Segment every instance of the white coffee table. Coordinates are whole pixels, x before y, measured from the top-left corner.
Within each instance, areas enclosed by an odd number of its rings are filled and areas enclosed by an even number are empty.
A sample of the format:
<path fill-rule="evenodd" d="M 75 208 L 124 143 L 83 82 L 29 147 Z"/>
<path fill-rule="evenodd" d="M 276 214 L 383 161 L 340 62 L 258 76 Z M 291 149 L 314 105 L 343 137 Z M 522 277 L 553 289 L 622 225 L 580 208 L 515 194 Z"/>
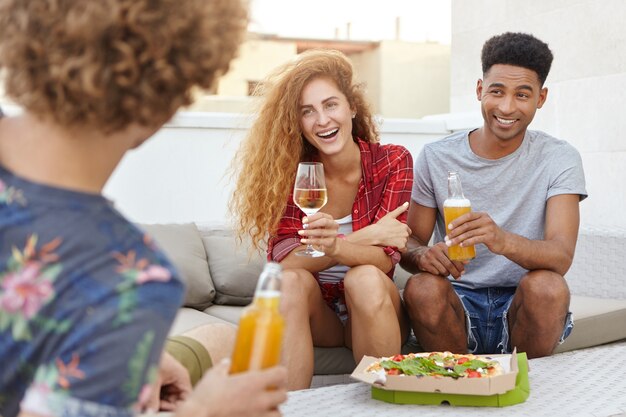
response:
<path fill-rule="evenodd" d="M 545 358 L 529 360 L 530 397 L 525 403 L 501 408 L 406 405 L 391 404 L 371 399 L 371 387 L 364 383 L 353 383 L 292 392 L 281 410 L 285 417 L 295 417 L 316 416 L 320 417 L 385 416 L 401 417 L 406 416 L 417 417 L 440 416 L 525 416 L 529 417 L 546 416 L 591 416 L 595 417 L 618 416 L 626 416 L 626 340 L 614 344 L 559 354 Z"/>

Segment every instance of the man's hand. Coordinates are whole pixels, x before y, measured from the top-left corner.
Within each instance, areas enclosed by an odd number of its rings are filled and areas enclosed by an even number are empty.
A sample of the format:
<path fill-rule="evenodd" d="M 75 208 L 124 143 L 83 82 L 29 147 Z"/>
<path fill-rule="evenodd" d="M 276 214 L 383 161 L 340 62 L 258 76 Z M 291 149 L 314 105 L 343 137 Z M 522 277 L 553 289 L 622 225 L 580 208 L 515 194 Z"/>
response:
<path fill-rule="evenodd" d="M 445 238 L 447 246 L 459 245 L 464 246 L 469 246 L 479 244 L 484 244 L 492 253 L 499 254 L 505 253 L 507 234 L 504 230 L 499 227 L 487 213 L 483 212 L 470 212 L 459 217 L 453 221 L 448 225 L 447 234 Z"/>
<path fill-rule="evenodd" d="M 467 262 L 452 261 L 448 258 L 448 253 L 446 243 L 440 242 L 431 247 L 421 247 L 416 257 L 419 270 L 436 275 L 440 275 L 446 277 L 451 274 L 454 279 L 459 279 L 464 272 L 465 271 L 464 266 Z"/>
<path fill-rule="evenodd" d="M 261 371 L 254 371 L 231 375 L 228 374 L 229 362 L 224 361 L 210 369 L 198 384 L 187 402 L 180 407 L 176 415 L 178 417 L 242 417 L 247 416 L 270 417 L 281 416 L 277 407 L 287 399 L 286 389 L 287 375 L 286 369 L 281 366 Z"/>
<path fill-rule="evenodd" d="M 192 390 L 192 386 L 188 372 L 179 362 L 166 352 L 163 352 L 160 363 L 158 376 L 148 404 L 148 409 L 155 410 L 171 411 L 176 408 L 178 404 L 185 400 Z"/>

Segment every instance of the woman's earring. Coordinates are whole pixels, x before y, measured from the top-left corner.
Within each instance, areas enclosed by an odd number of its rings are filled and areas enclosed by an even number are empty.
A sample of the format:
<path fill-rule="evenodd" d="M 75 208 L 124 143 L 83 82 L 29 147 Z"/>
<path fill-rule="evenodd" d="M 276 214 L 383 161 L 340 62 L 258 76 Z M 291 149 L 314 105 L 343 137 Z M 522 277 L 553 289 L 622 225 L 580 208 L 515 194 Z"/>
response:
<path fill-rule="evenodd" d="M 356 113 L 353 113 L 352 115 L 352 119 L 354 119 L 356 117 Z"/>

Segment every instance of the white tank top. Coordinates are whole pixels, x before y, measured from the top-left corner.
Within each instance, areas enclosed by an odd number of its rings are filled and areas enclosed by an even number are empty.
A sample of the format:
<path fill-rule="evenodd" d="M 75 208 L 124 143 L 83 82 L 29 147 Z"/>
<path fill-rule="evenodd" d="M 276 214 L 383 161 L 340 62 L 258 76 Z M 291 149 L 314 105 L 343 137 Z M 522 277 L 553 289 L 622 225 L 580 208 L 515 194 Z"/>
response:
<path fill-rule="evenodd" d="M 334 266 L 318 273 L 319 281 L 323 283 L 334 283 L 342 281 L 349 268 L 348 266 L 338 264 Z M 346 235 L 351 234 L 353 230 L 352 225 L 352 215 L 350 214 L 342 218 L 335 221 L 339 224 L 338 233 Z"/>

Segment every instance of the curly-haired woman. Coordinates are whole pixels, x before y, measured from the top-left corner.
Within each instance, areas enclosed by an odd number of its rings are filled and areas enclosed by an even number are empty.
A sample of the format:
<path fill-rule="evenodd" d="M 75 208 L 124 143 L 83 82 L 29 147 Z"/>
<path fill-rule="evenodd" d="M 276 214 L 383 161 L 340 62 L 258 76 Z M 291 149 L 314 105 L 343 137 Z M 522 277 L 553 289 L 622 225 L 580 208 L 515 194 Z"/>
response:
<path fill-rule="evenodd" d="M 250 235 L 256 249 L 264 244 L 268 232 L 268 259 L 280 262 L 285 268 L 281 308 L 286 318 L 285 354 L 290 390 L 310 386 L 313 370 L 313 346 L 346 346 L 352 349 L 356 362 L 365 354 L 378 356 L 398 353 L 409 330 L 398 290 L 392 280 L 395 265 L 400 259 L 399 250 L 404 250 L 410 231 L 404 223 L 412 184 L 412 159 L 408 151 L 400 146 L 380 144 L 375 121 L 360 86 L 355 83 L 351 62 L 341 52 L 316 50 L 303 53 L 293 62 L 286 64 L 262 84 L 263 101 L 257 118 L 237 155 L 235 165 L 241 169 L 231 205 L 237 216 L 240 236 Z M 323 162 L 328 193 L 328 203 L 317 213 L 307 217 L 293 203 L 292 192 L 297 164 L 303 161 Z M 324 257 L 308 258 L 294 255 L 304 244 L 311 244 L 325 252 Z"/>
<path fill-rule="evenodd" d="M 146 407 L 158 373 L 170 388 L 166 400 L 180 400 L 185 394 L 177 378 L 190 379 L 173 356 L 164 355 L 160 373 L 158 367 L 164 341 L 183 296 L 184 287 L 176 270 L 145 234 L 121 216 L 101 194 L 101 189 L 127 150 L 143 143 L 183 105 L 189 104 L 193 87 L 210 88 L 218 75 L 226 71 L 246 30 L 247 14 L 242 2 L 229 0 L 0 0 L 0 62 L 6 94 L 24 109 L 18 116 L 0 118 L 0 379 L 0 416 L 130 416 Z M 222 365 L 209 372 L 178 410 L 179 415 L 197 416 L 275 413 L 276 406 L 286 398 L 286 371 L 279 368 L 241 376 L 226 376 L 227 367 Z"/>

